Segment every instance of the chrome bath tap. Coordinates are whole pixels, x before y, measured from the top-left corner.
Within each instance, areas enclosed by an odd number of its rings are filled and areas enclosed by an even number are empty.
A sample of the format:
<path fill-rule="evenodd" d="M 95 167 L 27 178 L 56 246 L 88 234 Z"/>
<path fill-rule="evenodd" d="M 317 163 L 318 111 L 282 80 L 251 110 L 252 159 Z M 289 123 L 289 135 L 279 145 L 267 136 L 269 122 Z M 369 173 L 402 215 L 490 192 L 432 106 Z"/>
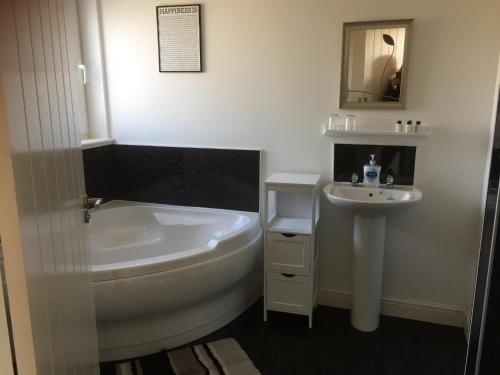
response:
<path fill-rule="evenodd" d="M 389 174 L 388 176 L 387 174 L 386 184 L 386 188 L 391 189 L 394 187 L 394 180 L 393 176 Z"/>
<path fill-rule="evenodd" d="M 359 177 L 357 173 L 353 172 L 351 179 L 351 185 L 354 186 L 358 186 L 359 182 Z"/>

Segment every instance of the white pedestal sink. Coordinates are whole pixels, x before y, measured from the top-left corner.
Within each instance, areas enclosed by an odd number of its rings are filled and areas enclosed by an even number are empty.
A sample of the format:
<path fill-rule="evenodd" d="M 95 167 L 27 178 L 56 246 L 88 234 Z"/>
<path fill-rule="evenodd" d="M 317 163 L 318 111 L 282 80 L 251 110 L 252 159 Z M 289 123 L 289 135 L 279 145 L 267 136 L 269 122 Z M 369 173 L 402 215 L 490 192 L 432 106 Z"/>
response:
<path fill-rule="evenodd" d="M 384 187 L 376 188 L 372 187 L 354 186 L 342 183 L 333 183 L 326 186 L 323 190 L 328 200 L 335 205 L 350 210 L 354 215 L 353 258 L 353 273 L 351 323 L 359 331 L 370 332 L 378 328 L 379 320 L 381 296 L 386 224 L 387 217 L 391 214 L 400 211 L 421 200 L 423 195 L 416 187 L 396 187 L 389 189 Z"/>

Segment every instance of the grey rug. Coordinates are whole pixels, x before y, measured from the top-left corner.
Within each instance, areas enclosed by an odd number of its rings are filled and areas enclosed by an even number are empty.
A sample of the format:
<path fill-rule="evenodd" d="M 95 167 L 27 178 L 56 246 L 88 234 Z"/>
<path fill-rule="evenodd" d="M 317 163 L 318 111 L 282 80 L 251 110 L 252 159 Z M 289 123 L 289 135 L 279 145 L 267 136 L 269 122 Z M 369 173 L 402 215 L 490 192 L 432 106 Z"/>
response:
<path fill-rule="evenodd" d="M 231 338 L 227 338 L 205 344 L 196 345 L 169 351 L 165 351 L 148 356 L 117 363 L 109 364 L 104 372 L 105 374 L 124 375 L 258 375 L 260 373 L 247 355 L 235 339 Z"/>

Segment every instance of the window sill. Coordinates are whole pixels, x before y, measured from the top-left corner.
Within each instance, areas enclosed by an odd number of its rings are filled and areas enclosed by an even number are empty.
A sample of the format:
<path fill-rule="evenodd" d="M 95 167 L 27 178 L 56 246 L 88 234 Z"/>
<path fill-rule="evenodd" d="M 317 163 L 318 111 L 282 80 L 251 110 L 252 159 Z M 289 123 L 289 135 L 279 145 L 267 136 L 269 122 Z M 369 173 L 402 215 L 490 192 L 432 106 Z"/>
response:
<path fill-rule="evenodd" d="M 91 138 L 89 139 L 82 139 L 81 144 L 83 150 L 88 149 L 109 145 L 114 143 L 114 139 L 110 138 Z"/>

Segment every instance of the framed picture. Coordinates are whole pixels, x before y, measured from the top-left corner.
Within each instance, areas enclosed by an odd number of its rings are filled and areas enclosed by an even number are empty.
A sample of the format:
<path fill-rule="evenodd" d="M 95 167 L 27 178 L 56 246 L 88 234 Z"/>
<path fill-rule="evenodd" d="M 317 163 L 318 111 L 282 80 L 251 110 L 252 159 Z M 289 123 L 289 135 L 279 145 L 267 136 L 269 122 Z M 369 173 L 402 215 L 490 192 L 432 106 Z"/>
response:
<path fill-rule="evenodd" d="M 190 5 L 180 5 L 156 6 L 157 16 L 158 47 L 159 61 L 159 72 L 202 72 L 201 39 L 201 4 L 192 4 Z"/>

